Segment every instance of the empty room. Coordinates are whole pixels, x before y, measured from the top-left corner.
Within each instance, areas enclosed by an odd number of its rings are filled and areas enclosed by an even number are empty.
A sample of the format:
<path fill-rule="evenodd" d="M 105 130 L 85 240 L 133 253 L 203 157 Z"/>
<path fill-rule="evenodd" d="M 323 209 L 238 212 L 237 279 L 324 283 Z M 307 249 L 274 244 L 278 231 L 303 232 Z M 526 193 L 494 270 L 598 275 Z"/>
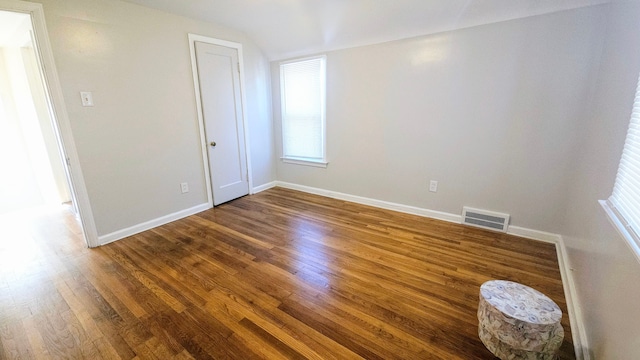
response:
<path fill-rule="evenodd" d="M 2 174 L 0 194 L 0 359 L 640 359 L 640 95 L 640 2 L 628 0 L 234 0 L 0 0 L 0 130 Z"/>

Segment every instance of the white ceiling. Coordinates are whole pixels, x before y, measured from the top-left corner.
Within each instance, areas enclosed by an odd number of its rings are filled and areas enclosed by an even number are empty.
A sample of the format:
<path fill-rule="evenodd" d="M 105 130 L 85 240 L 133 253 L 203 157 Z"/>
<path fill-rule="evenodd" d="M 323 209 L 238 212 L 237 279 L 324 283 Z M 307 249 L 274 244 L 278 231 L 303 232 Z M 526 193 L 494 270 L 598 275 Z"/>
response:
<path fill-rule="evenodd" d="M 502 21 L 611 2 L 611 0 L 185 0 L 125 0 L 125 1 L 227 26 L 245 32 L 265 53 L 272 60 L 355 46 L 370 44 Z"/>

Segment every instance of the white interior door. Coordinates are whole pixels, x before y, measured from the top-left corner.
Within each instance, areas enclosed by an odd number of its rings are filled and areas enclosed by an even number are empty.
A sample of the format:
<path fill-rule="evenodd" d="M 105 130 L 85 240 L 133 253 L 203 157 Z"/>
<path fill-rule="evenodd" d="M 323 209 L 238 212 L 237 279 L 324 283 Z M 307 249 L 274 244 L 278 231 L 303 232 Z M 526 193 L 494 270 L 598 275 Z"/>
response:
<path fill-rule="evenodd" d="M 248 194 L 249 188 L 243 120 L 242 103 L 240 84 L 238 53 L 237 49 L 195 41 L 196 60 L 206 139 L 208 150 L 208 158 L 214 206 Z"/>

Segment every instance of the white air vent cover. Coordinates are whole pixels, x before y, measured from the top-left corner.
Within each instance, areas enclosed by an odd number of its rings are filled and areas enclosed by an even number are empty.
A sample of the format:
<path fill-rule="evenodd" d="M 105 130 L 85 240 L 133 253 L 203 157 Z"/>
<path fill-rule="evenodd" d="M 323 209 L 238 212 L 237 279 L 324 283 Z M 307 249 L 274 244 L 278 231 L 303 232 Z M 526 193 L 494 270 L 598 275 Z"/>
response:
<path fill-rule="evenodd" d="M 497 231 L 506 232 L 508 227 L 510 215 L 506 214 L 483 210 L 466 207 L 463 207 L 463 213 L 462 215 L 463 219 L 462 223 L 468 225 L 474 226 Z"/>

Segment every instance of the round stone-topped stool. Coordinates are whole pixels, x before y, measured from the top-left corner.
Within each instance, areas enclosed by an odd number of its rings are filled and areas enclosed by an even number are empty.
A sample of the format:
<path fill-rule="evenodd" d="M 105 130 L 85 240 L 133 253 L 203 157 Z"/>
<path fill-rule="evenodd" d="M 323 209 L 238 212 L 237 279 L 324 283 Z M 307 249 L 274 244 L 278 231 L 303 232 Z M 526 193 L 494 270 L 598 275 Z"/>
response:
<path fill-rule="evenodd" d="M 481 285 L 478 313 L 479 327 L 479 337 L 490 352 L 502 360 L 524 359 L 549 360 L 556 359 L 556 354 L 564 339 L 564 332 L 560 322 L 563 314 L 557 304 L 540 292 L 527 286 L 515 282 L 499 280 L 492 280 Z"/>

